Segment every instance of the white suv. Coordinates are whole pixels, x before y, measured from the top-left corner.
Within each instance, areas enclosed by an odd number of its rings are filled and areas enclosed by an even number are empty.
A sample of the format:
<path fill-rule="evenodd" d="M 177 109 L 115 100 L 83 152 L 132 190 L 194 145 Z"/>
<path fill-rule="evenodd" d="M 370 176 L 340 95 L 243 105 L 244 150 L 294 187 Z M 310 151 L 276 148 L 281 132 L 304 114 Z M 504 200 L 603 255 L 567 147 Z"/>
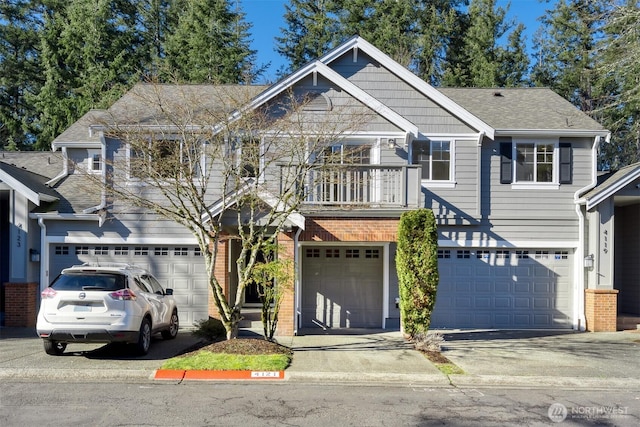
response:
<path fill-rule="evenodd" d="M 117 342 L 134 344 L 138 354 L 147 354 L 153 333 L 160 332 L 164 339 L 172 339 L 177 336 L 179 324 L 178 313 L 172 289 L 164 289 L 147 270 L 124 264 L 89 265 L 85 264 L 64 269 L 48 288 L 43 291 L 36 327 L 38 335 L 43 338 L 45 353 L 52 355 L 62 355 L 68 343 L 86 343 Z"/>

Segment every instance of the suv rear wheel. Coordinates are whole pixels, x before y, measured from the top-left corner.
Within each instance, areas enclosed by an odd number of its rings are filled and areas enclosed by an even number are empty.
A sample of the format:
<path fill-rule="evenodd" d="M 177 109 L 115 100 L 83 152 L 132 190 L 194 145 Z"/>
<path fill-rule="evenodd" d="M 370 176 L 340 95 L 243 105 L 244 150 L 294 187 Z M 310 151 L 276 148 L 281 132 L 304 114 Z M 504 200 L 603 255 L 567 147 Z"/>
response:
<path fill-rule="evenodd" d="M 151 327 L 151 323 L 148 318 L 145 317 L 142 322 L 139 333 L 138 341 L 135 345 L 137 353 L 141 355 L 146 355 L 148 352 L 150 347 L 152 331 Z"/>
<path fill-rule="evenodd" d="M 64 352 L 67 346 L 67 344 L 56 341 L 47 340 L 43 340 L 44 348 L 46 354 L 53 355 L 62 355 Z"/>
<path fill-rule="evenodd" d="M 177 310 L 174 310 L 171 315 L 169 327 L 168 329 L 161 332 L 163 339 L 172 339 L 176 338 L 178 332 L 179 326 L 179 322 Z"/>

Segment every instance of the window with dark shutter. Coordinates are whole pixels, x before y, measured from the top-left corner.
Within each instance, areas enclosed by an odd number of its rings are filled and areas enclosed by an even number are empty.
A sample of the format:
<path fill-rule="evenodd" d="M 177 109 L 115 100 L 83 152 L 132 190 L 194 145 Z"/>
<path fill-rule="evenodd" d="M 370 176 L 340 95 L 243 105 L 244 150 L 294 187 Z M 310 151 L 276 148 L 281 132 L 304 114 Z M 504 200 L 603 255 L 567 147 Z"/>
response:
<path fill-rule="evenodd" d="M 572 184 L 572 148 L 570 143 L 559 143 L 560 159 L 560 176 L 559 178 L 560 184 Z"/>
<path fill-rule="evenodd" d="M 508 184 L 512 182 L 512 143 L 508 143 L 500 143 L 500 184 Z"/>

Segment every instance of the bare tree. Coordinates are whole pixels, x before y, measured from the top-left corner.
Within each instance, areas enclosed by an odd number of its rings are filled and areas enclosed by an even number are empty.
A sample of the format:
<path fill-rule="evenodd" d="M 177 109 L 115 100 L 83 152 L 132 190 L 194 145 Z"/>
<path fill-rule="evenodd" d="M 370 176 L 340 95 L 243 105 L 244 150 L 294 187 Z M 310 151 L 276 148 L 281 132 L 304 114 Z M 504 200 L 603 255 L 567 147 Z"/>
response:
<path fill-rule="evenodd" d="M 202 252 L 213 299 L 229 339 L 237 336 L 245 290 L 259 273 L 260 253 L 276 246 L 279 232 L 286 227 L 301 225 L 298 210 L 308 197 L 324 148 L 349 136 L 370 118 L 371 110 L 345 99 L 331 104 L 331 108 L 317 109 L 319 95 L 289 91 L 264 102 L 254 97 L 260 89 L 244 86 L 165 85 L 146 84 L 138 85 L 111 107 L 99 129 L 103 131 L 108 142 L 106 173 L 103 182 L 109 209 L 116 214 L 137 213 L 149 219 L 153 216 L 182 225 L 195 237 Z M 228 295 L 221 278 L 215 276 L 215 268 L 223 244 L 233 240 L 239 242 L 240 251 L 237 258 L 237 286 L 234 295 Z M 294 274 L 278 276 L 292 280 Z"/>

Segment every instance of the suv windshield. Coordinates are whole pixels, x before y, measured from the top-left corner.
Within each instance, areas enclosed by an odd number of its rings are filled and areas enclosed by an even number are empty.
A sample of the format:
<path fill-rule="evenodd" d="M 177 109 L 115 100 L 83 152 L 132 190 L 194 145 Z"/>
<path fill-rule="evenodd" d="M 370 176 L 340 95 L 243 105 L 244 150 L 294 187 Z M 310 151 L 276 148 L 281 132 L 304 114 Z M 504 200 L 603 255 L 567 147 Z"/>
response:
<path fill-rule="evenodd" d="M 116 291 L 126 287 L 125 276 L 113 273 L 96 273 L 74 272 L 61 274 L 50 286 L 57 291 L 70 291 L 93 290 Z"/>

